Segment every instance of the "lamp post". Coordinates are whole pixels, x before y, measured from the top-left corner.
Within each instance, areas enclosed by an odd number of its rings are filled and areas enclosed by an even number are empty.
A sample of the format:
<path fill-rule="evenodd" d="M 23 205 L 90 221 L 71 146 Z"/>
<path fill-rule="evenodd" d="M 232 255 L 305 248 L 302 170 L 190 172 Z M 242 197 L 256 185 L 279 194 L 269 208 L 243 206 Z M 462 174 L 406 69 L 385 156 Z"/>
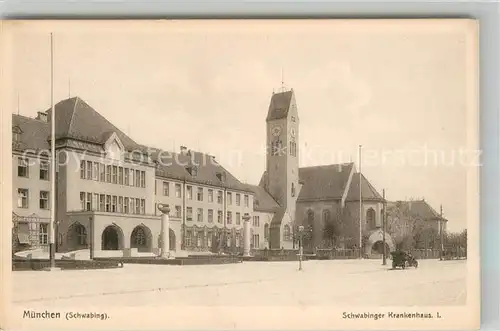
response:
<path fill-rule="evenodd" d="M 299 231 L 299 271 L 303 270 L 302 269 L 303 250 L 303 240 L 304 226 L 300 225 L 298 229 Z"/>

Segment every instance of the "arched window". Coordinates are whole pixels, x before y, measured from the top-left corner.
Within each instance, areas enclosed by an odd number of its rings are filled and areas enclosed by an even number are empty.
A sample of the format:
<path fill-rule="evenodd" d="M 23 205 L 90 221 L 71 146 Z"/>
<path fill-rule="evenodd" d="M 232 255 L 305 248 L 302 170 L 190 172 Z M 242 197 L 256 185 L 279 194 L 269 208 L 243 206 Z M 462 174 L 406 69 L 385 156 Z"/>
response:
<path fill-rule="evenodd" d="M 373 208 L 369 208 L 366 213 L 366 221 L 369 229 L 374 229 L 376 226 L 376 214 Z"/>
<path fill-rule="evenodd" d="M 307 222 L 308 226 L 311 226 L 312 227 L 314 223 L 314 213 L 313 211 L 309 209 L 307 212 Z"/>
<path fill-rule="evenodd" d="M 283 238 L 284 236 L 284 241 L 290 241 L 291 239 L 291 234 L 290 227 L 289 225 L 285 225 L 284 227 Z"/>
<path fill-rule="evenodd" d="M 135 233 L 134 240 L 136 245 L 145 245 L 146 241 L 146 236 L 143 228 L 139 227 L 140 228 L 137 228 Z"/>
<path fill-rule="evenodd" d="M 264 236 L 266 240 L 269 240 L 269 225 L 267 222 L 264 227 Z"/>
<path fill-rule="evenodd" d="M 328 210 L 324 210 L 323 213 L 323 221 L 324 223 L 328 223 L 330 220 L 330 211 Z"/>
<path fill-rule="evenodd" d="M 85 245 L 87 240 L 86 237 L 87 236 L 85 227 L 83 225 L 79 224 L 77 224 L 76 227 L 77 239 L 79 244 L 81 245 Z"/>
<path fill-rule="evenodd" d="M 294 197 L 295 197 L 295 187 L 294 183 L 292 183 L 291 188 L 291 196 Z"/>

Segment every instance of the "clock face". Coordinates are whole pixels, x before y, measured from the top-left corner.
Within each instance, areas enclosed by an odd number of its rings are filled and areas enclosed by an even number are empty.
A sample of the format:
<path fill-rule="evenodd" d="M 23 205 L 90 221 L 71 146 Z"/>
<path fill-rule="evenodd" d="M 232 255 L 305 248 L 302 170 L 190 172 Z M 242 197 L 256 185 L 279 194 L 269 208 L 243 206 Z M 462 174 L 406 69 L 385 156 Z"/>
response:
<path fill-rule="evenodd" d="M 273 136 L 279 136 L 281 133 L 281 127 L 278 125 L 277 125 L 273 127 L 271 131 Z"/>
<path fill-rule="evenodd" d="M 290 130 L 290 133 L 292 137 L 295 137 L 296 133 L 295 128 L 292 127 Z"/>

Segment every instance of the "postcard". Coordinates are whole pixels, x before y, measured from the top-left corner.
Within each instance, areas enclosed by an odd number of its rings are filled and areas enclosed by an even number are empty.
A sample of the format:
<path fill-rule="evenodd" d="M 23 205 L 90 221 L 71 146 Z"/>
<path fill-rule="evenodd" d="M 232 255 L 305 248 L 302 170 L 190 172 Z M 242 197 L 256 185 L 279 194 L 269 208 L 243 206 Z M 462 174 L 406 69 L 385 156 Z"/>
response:
<path fill-rule="evenodd" d="M 478 329 L 480 317 L 479 230 L 479 71 L 478 22 L 471 19 L 359 19 L 325 20 L 283 20 L 1 21 L 1 208 L 2 214 L 1 327 L 8 330 L 265 330 L 400 329 L 423 330 Z"/>

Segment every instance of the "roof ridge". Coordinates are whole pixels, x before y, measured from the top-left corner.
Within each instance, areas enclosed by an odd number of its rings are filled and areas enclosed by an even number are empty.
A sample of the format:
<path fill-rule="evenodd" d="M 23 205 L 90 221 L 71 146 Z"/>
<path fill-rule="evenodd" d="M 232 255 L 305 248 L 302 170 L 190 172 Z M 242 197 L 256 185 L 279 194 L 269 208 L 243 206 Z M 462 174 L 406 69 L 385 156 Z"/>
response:
<path fill-rule="evenodd" d="M 35 118 L 25 115 L 12 113 L 13 116 L 21 117 L 26 119 L 41 123 L 43 123 L 47 124 L 47 122 L 46 121 Z"/>
<path fill-rule="evenodd" d="M 323 165 L 318 165 L 303 167 L 299 167 L 299 169 L 304 169 L 319 168 L 324 167 L 322 168 L 333 167 L 338 167 L 339 165 L 346 166 L 354 164 L 354 162 L 344 162 L 342 163 L 331 164 Z"/>
<path fill-rule="evenodd" d="M 71 115 L 71 119 L 68 128 L 68 135 L 71 130 L 76 111 L 76 107 L 78 103 L 78 97 L 74 97 L 75 100 L 73 108 L 73 111 Z M 70 100 L 73 98 L 70 98 L 66 100 Z"/>

